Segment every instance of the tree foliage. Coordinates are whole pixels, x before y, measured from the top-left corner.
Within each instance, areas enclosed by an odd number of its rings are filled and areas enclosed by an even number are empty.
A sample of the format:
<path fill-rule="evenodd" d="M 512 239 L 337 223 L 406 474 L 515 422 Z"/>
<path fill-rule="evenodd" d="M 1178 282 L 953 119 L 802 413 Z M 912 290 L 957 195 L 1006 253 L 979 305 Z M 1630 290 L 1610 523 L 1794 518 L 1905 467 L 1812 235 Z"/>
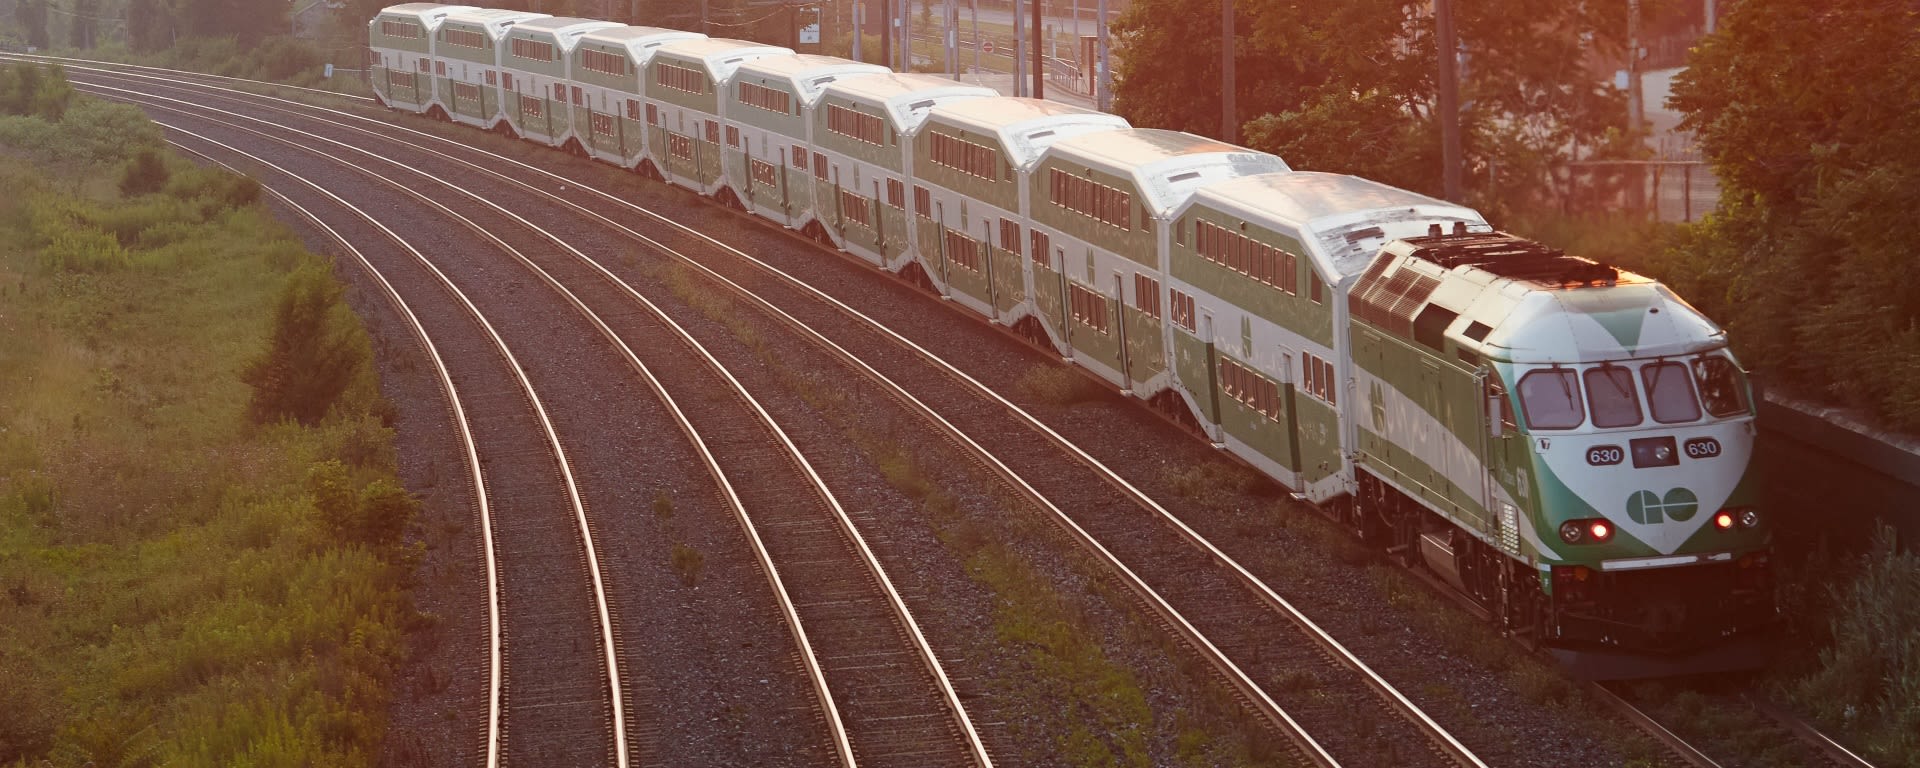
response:
<path fill-rule="evenodd" d="M 129 48 L 137 52 L 151 52 L 163 49 L 171 45 L 173 41 L 174 16 L 172 6 L 164 0 L 130 0 L 127 6 L 127 31 Z"/>
<path fill-rule="evenodd" d="M 19 0 L 15 8 L 15 18 L 26 31 L 28 45 L 42 49 L 50 47 L 51 39 L 48 27 L 48 0 Z"/>
<path fill-rule="evenodd" d="M 1817 4 L 1790 0 L 1743 0 L 1732 7 L 1719 30 L 1699 45 L 1673 94 L 1722 184 L 1721 206 L 1670 255 L 1669 280 L 1728 325 L 1745 361 L 1779 383 L 1876 412 L 1907 428 L 1920 428 L 1920 283 L 1910 279 L 1910 244 L 1920 238 L 1920 157 L 1920 10 L 1905 0 L 1834 0 Z"/>
<path fill-rule="evenodd" d="M 63 69 L 57 65 L 46 71 L 37 66 L 23 63 L 0 69 L 0 115 L 32 117 L 56 123 L 63 118 L 74 96 L 74 91 L 65 79 Z"/>
<path fill-rule="evenodd" d="M 1436 107 L 1437 56 L 1432 17 L 1419 5 L 1400 0 L 1243 0 L 1235 4 L 1235 108 L 1249 146 L 1278 153 L 1295 168 L 1353 173 L 1426 192 L 1439 192 L 1441 172 Z M 1618 52 L 1625 32 L 1625 10 L 1619 3 L 1539 3 L 1518 0 L 1454 3 L 1462 62 L 1461 93 L 1464 159 L 1470 193 L 1484 206 L 1555 193 L 1549 168 L 1579 146 L 1582 156 L 1628 152 L 1625 96 L 1593 76 L 1587 66 L 1588 53 Z M 1116 68 L 1116 111 L 1137 125 L 1220 136 L 1222 106 L 1217 88 L 1195 86 L 1221 80 L 1220 0 L 1137 0 L 1114 26 L 1125 55 Z M 1646 14 L 1657 17 L 1676 2 L 1647 0 Z"/>
<path fill-rule="evenodd" d="M 178 0 L 179 15 L 186 32 L 194 36 L 213 38 L 228 37 L 233 38 L 243 45 L 252 45 L 269 36 L 284 33 L 288 28 L 289 3 L 254 0 Z"/>
<path fill-rule="evenodd" d="M 306 267 L 291 275 L 279 301 L 268 351 L 249 366 L 241 378 L 254 389 L 248 411 L 255 421 L 263 423 L 289 419 L 308 425 L 319 423 L 358 375 L 370 356 L 370 349 L 341 299 L 343 288 L 320 267 Z"/>
<path fill-rule="evenodd" d="M 101 11 L 98 0 L 73 0 L 73 9 L 69 29 L 69 46 L 79 49 L 89 49 L 95 46 L 98 26 L 97 18 Z"/>

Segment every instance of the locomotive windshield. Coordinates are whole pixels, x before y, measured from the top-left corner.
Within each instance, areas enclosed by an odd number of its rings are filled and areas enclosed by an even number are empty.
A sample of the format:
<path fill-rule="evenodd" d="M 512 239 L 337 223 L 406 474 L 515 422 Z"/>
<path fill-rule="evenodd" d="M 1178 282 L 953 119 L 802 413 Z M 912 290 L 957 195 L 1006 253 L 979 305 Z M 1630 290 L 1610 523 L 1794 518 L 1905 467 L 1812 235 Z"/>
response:
<path fill-rule="evenodd" d="M 1569 430 L 1589 423 L 1600 430 L 1641 426 L 1649 413 L 1657 424 L 1691 423 L 1702 419 L 1702 408 L 1714 418 L 1736 417 L 1750 412 L 1743 374 L 1730 359 L 1720 354 L 1708 354 L 1688 361 L 1658 360 L 1635 366 L 1610 361 L 1578 369 L 1558 365 L 1531 371 L 1520 378 L 1516 394 L 1530 430 Z"/>
<path fill-rule="evenodd" d="M 1747 413 L 1749 408 L 1741 374 L 1731 360 L 1714 354 L 1694 360 L 1694 371 L 1707 411 L 1717 417 L 1737 416 Z"/>
<path fill-rule="evenodd" d="M 1642 376 L 1652 417 L 1660 423 L 1676 423 L 1697 421 L 1700 417 L 1700 404 L 1696 398 L 1691 379 L 1687 374 L 1686 366 L 1677 362 L 1666 361 L 1647 364 L 1642 369 Z"/>
<path fill-rule="evenodd" d="M 1617 364 L 1604 364 L 1599 367 L 1587 370 L 1585 376 L 1587 394 L 1591 409 L 1594 426 L 1602 428 L 1628 427 L 1640 424 L 1643 420 L 1631 370 Z"/>
<path fill-rule="evenodd" d="M 1535 429 L 1573 429 L 1584 423 L 1584 413 L 1575 371 L 1566 367 L 1532 371 L 1522 377 L 1518 387 L 1522 408 L 1529 426 Z"/>

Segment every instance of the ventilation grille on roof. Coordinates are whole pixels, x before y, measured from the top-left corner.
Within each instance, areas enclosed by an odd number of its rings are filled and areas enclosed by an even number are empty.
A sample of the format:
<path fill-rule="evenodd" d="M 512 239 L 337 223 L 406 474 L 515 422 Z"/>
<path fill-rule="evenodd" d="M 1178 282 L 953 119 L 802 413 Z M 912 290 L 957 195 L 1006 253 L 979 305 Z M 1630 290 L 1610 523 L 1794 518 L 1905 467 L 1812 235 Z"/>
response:
<path fill-rule="evenodd" d="M 935 102 L 932 100 L 922 100 L 911 103 L 908 107 L 910 111 L 924 109 L 934 106 Z"/>
<path fill-rule="evenodd" d="M 1174 175 L 1168 178 L 1169 182 L 1177 182 L 1197 178 L 1201 175 L 1198 171 L 1189 171 Z"/>
<path fill-rule="evenodd" d="M 1403 337 L 1412 337 L 1412 319 L 1439 284 L 1438 280 L 1404 267 L 1394 271 L 1391 276 L 1385 276 L 1386 271 L 1396 259 L 1392 254 L 1382 253 L 1362 276 L 1353 290 L 1352 314 L 1377 327 Z"/>

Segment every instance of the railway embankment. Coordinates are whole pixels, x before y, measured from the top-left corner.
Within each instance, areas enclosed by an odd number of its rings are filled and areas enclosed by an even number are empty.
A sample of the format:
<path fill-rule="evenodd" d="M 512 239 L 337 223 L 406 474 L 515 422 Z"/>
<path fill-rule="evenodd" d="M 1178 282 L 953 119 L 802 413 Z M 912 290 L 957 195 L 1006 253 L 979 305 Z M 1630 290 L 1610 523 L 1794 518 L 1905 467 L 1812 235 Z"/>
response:
<path fill-rule="evenodd" d="M 389 681 L 403 660 L 404 636 L 421 622 L 405 592 L 411 552 L 398 538 L 414 506 L 395 478 L 393 438 L 361 325 L 344 306 L 327 261 L 306 252 L 257 200 L 253 182 L 178 161 L 138 109 L 75 96 L 60 77 L 28 66 L 0 71 L 0 293 L 0 717 L 0 765 L 370 764 L 383 736 Z"/>

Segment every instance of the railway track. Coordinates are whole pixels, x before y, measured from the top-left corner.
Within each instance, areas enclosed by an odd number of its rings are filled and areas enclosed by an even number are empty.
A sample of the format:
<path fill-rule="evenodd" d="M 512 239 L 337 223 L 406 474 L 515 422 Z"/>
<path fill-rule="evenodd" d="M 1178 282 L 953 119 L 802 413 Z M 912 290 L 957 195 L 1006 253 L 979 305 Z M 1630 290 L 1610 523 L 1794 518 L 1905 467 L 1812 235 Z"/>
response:
<path fill-rule="evenodd" d="M 1872 764 L 1820 732 L 1809 723 L 1752 694 L 1707 693 L 1703 695 L 1711 709 L 1750 715 L 1738 736 L 1741 755 L 1766 754 L 1770 764 L 1802 766 L 1827 765 L 1836 768 L 1873 768 Z M 1645 732 L 1663 746 L 1682 764 L 1696 768 L 1713 768 L 1749 764 L 1739 757 L 1724 756 L 1727 744 L 1702 746 L 1703 737 L 1727 738 L 1727 734 L 1700 734 L 1698 725 L 1662 721 L 1639 702 L 1629 686 L 1595 683 L 1588 686 L 1589 696 Z M 1711 755 L 1716 751 L 1724 753 L 1719 761 Z"/>
<path fill-rule="evenodd" d="M 863 349 L 905 348 L 940 367 L 939 379 L 955 389 L 925 398 L 942 403 L 973 403 L 977 434 L 994 436 L 995 449 L 985 448 L 913 395 L 802 321 L 719 273 L 709 271 L 717 280 L 823 346 L 833 348 L 846 361 L 889 388 L 896 399 L 909 404 L 1007 480 L 1016 491 L 1050 509 L 1065 528 L 1107 560 L 1139 597 L 1224 674 L 1252 707 L 1293 737 L 1302 754 L 1321 764 L 1337 763 L 1307 732 L 1336 732 L 1353 765 L 1385 760 L 1411 765 L 1427 761 L 1479 766 L 1479 759 L 1312 621 L 1120 477 L 983 386 L 919 348 L 869 322 L 868 337 L 850 340 L 848 346 Z M 1060 465 L 1053 449 L 1069 449 L 1082 474 L 1049 472 L 1030 481 L 1013 473 L 994 452 L 1013 452 L 1015 463 Z M 702 270 L 701 261 L 575 204 L 573 208 Z M 1113 513 L 1126 507 L 1145 508 L 1160 515 L 1159 536 L 1143 536 L 1136 517 Z M 1296 625 L 1310 642 L 1272 636 L 1266 615 L 1279 612 Z M 830 315 L 852 311 L 816 292 L 810 302 L 804 292 L 788 298 L 787 307 L 807 304 Z M 1052 438 L 1055 447 L 1035 451 L 1015 415 Z M 1313 725 L 1303 729 L 1275 699 L 1285 700 Z M 762 290 L 798 289 L 797 282 L 782 275 Z M 1136 573 L 1127 566 L 1128 561 L 1156 563 L 1152 574 Z M 1049 499 L 1068 499 L 1064 510 Z M 768 269 L 756 263 L 763 283 Z M 927 379 L 923 371 L 915 379 L 922 387 Z M 716 244 L 695 239 L 695 247 Z M 1043 493 L 1034 483 L 1052 487 Z"/>
<path fill-rule="evenodd" d="M 603 269 L 595 274 L 592 260 L 560 239 L 498 207 L 492 209 L 507 226 L 482 227 L 430 195 L 413 188 L 412 193 L 513 255 L 601 329 L 669 405 L 725 489 L 774 582 L 790 620 L 827 714 L 841 763 L 847 765 L 991 765 L 991 760 L 935 655 L 878 562 L 820 475 L 732 374 L 656 307 Z M 682 398 L 703 404 L 697 413 L 675 404 L 669 392 L 703 392 L 718 388 L 736 396 L 737 404 Z M 707 363 L 707 371 L 677 362 L 674 339 Z M 356 169 L 401 190 L 410 187 L 356 165 Z M 651 367 L 636 357 L 635 347 L 654 359 Z M 772 471 L 784 460 L 792 472 Z M 469 202 L 492 205 L 469 194 Z M 350 162 L 319 151 L 334 162 Z M 603 315 L 590 307 L 613 308 Z M 574 258 L 557 258 L 556 248 Z M 629 311 L 637 303 L 647 312 Z"/>
<path fill-rule="evenodd" d="M 269 162 L 203 136 L 182 131 L 189 139 L 242 156 L 308 187 L 358 220 L 351 238 L 278 189 L 272 190 L 342 244 L 381 286 L 420 339 L 443 385 L 472 475 L 488 570 L 487 718 L 480 752 L 485 766 L 566 763 L 628 765 L 624 708 L 613 626 L 598 558 L 566 453 L 538 395 L 512 351 L 468 298 L 406 239 L 357 206 Z M 406 302 L 387 274 L 411 271 L 445 289 L 439 300 Z M 390 240 L 405 255 L 381 268 L 353 243 Z M 561 652 L 583 635 L 597 641 L 595 654 Z M 475 332 L 446 332 L 435 342 L 421 316 L 443 329 L 466 326 Z M 579 552 L 581 559 L 546 557 L 554 549 Z"/>

